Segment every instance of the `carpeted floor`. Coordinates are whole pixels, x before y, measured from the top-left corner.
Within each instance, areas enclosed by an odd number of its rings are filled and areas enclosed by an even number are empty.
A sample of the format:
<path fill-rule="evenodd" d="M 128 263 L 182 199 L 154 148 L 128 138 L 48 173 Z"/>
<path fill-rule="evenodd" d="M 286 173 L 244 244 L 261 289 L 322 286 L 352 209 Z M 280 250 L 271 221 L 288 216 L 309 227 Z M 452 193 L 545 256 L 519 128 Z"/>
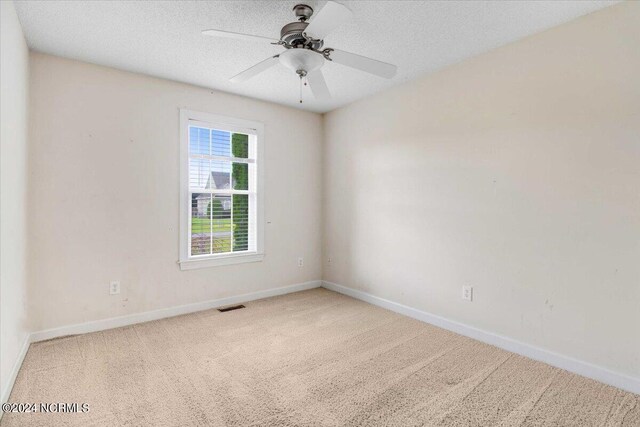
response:
<path fill-rule="evenodd" d="M 414 320 L 323 289 L 308 291 L 247 303 L 245 309 L 223 313 L 213 310 L 107 331 L 32 344 L 17 380 L 9 402 L 76 402 L 89 404 L 90 412 L 65 414 L 4 414 L 1 426 L 221 426 L 225 425 L 296 426 L 414 425 L 477 426 L 640 426 L 640 397 Z"/>

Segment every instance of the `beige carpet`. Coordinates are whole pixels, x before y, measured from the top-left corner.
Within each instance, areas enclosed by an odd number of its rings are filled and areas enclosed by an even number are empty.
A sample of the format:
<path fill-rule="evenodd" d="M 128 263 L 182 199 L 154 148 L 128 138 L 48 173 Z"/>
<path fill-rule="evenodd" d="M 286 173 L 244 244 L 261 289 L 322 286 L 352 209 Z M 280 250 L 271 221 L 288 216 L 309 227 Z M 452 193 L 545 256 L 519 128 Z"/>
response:
<path fill-rule="evenodd" d="M 247 303 L 245 309 L 223 313 L 214 310 L 118 329 L 38 343 L 31 346 L 12 393 L 10 402 L 88 402 L 90 412 L 71 414 L 5 414 L 1 426 L 216 426 L 220 425 L 319 426 L 391 425 L 396 426 L 528 426 L 532 425 L 575 426 L 640 426 L 640 397 L 501 350 L 323 289 L 318 289 Z"/>

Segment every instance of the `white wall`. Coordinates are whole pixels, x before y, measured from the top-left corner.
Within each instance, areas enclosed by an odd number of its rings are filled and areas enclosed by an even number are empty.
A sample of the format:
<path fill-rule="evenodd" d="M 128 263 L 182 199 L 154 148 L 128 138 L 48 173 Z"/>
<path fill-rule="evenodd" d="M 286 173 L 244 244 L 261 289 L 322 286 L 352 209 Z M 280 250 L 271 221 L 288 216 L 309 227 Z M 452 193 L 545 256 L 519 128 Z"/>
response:
<path fill-rule="evenodd" d="M 36 331 L 50 328 L 231 296 L 314 280 L 321 279 L 321 161 L 322 116 L 316 114 L 173 82 L 36 53 L 31 53 L 31 120 L 29 208 L 31 285 L 29 297 L 32 302 L 30 314 Z M 178 268 L 179 246 L 179 107 L 262 122 L 265 126 L 265 214 L 267 218 L 264 262 L 183 271 Z M 121 280 L 122 290 L 120 296 L 109 296 L 108 287 L 110 280 Z M 304 256 L 304 268 L 297 267 L 298 256 Z"/>
<path fill-rule="evenodd" d="M 12 375 L 29 331 L 26 316 L 27 265 L 26 251 L 27 221 L 27 148 L 28 62 L 28 49 L 12 2 L 3 0 L 0 4 L 1 25 L 0 30 L 0 209 L 0 386 L 1 399 L 6 399 L 9 388 L 13 380 Z"/>
<path fill-rule="evenodd" d="M 324 279 L 629 375 L 640 376 L 640 54 L 640 2 L 627 2 L 604 10 L 326 114 L 324 154 Z M 461 285 L 473 285 L 476 299 L 471 303 L 461 300 Z"/>

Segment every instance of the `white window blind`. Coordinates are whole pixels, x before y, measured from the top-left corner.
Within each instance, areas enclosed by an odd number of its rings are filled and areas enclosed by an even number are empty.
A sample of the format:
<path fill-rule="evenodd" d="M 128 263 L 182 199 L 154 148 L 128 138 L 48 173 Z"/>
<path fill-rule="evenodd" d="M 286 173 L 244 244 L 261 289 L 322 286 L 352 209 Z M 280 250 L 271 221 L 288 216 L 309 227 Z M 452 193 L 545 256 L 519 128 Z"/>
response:
<path fill-rule="evenodd" d="M 182 139 L 186 144 L 183 151 L 183 181 L 186 175 L 187 183 L 183 183 L 182 199 L 183 211 L 182 239 L 181 264 L 202 260 L 227 260 L 222 264 L 227 264 L 230 258 L 240 263 L 242 255 L 262 255 L 258 220 L 261 202 L 258 171 L 259 166 L 258 129 L 234 125 L 233 120 L 223 120 L 203 113 L 195 114 L 183 111 Z"/>

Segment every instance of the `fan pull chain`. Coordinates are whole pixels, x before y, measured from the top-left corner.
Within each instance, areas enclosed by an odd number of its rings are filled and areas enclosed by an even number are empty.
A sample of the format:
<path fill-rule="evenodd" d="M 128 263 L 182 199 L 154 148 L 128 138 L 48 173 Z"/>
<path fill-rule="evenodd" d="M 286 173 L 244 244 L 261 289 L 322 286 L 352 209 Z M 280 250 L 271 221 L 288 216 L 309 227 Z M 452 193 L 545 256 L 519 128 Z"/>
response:
<path fill-rule="evenodd" d="M 301 105 L 302 103 L 302 92 L 303 78 L 306 78 L 307 74 L 307 72 L 306 71 L 301 69 L 302 70 L 297 70 L 296 72 L 298 75 L 300 80 L 299 95 L 299 101 Z M 306 80 L 304 83 L 305 87 L 307 85 Z"/>

